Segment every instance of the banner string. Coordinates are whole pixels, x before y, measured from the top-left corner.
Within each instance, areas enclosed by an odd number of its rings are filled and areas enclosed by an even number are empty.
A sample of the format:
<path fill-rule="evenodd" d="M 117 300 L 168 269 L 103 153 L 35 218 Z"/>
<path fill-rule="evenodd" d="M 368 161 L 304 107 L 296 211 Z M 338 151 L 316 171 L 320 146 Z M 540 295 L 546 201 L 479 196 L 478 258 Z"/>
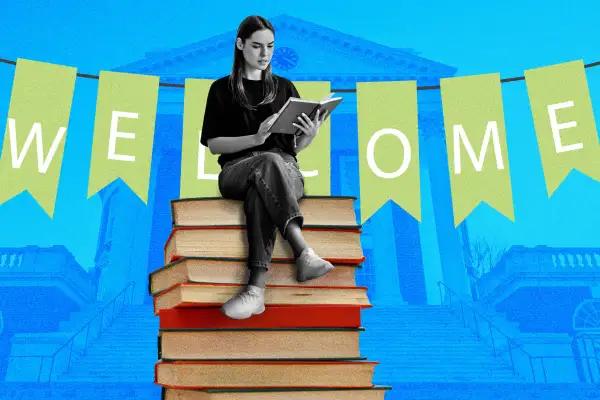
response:
<path fill-rule="evenodd" d="M 519 81 L 524 80 L 526 76 L 519 76 L 515 77 L 505 78 L 501 79 L 501 83 L 505 83 Z M 185 88 L 185 84 L 178 84 L 172 83 L 160 82 L 158 86 L 166 87 Z M 85 78 L 90 79 L 94 79 L 98 80 L 100 76 L 91 74 L 81 73 L 77 72 L 77 77 Z M 440 89 L 440 85 L 432 85 L 428 86 L 418 86 L 416 90 L 435 90 Z M 356 92 L 356 89 L 335 89 L 335 88 L 330 91 L 340 93 L 344 92 L 349 93 Z M 584 68 L 591 68 L 595 67 L 600 66 L 600 60 L 595 62 L 589 63 L 584 65 Z M 10 64 L 16 66 L 16 61 L 0 58 L 0 63 Z"/>

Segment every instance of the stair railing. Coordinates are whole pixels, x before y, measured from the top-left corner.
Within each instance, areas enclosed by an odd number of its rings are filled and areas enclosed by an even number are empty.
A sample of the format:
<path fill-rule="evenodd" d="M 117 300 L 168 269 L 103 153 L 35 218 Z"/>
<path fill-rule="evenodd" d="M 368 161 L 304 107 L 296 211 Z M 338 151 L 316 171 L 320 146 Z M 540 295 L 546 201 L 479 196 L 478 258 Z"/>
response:
<path fill-rule="evenodd" d="M 588 349 L 586 345 L 586 340 L 591 341 L 592 348 L 593 352 L 593 356 L 589 357 L 585 357 L 587 365 L 587 371 L 590 378 L 593 382 L 594 375 L 599 376 L 600 378 L 600 361 L 598 353 L 598 349 L 600 349 L 600 343 L 597 338 L 597 336 L 593 336 L 589 334 L 585 333 L 578 333 L 573 338 L 573 345 L 579 349 L 580 349 L 577 345 L 581 342 L 581 348 L 588 355 Z M 590 360 L 595 360 L 595 374 L 593 369 Z M 581 365 L 582 367 L 585 365 Z"/>
<path fill-rule="evenodd" d="M 455 298 L 459 302 L 463 324 L 467 328 L 467 321 L 465 313 L 465 305 L 472 313 L 473 320 L 475 323 L 475 331 L 478 340 L 482 338 L 482 333 L 479 329 L 478 319 L 486 323 L 489 331 L 494 357 L 498 357 L 501 349 L 497 348 L 493 330 L 503 336 L 507 343 L 513 375 L 517 375 L 515 361 L 513 355 L 513 350 L 518 350 L 528 358 L 533 382 L 537 383 L 536 373 L 534 366 L 534 360 L 539 359 L 542 368 L 544 383 L 548 383 L 546 368 L 544 360 L 551 359 L 571 359 L 575 361 L 587 360 L 589 365 L 590 360 L 595 360 L 597 365 L 600 365 L 600 359 L 596 356 L 578 356 L 572 355 L 558 356 L 533 356 L 520 345 L 516 343 L 515 339 L 510 337 L 503 332 L 488 319 L 441 281 L 437 281 L 440 292 L 441 305 L 452 308 L 452 299 Z M 448 302 L 447 306 L 442 292 L 442 286 L 449 295 Z M 598 383 L 600 380 L 595 380 L 591 372 L 589 378 L 592 383 Z"/>
<path fill-rule="evenodd" d="M 117 301 L 122 298 L 119 313 L 123 312 L 126 304 L 127 296 L 128 292 L 130 292 L 129 300 L 128 304 L 132 304 L 135 285 L 133 280 L 92 318 L 74 334 L 60 347 L 51 355 L 34 355 L 12 356 L 10 358 L 41 358 L 37 381 L 40 382 L 46 359 L 51 359 L 50 369 L 48 375 L 48 381 L 52 380 L 56 357 L 64 350 L 68 348 L 68 360 L 64 371 L 68 370 L 72 361 L 73 349 L 76 340 L 85 330 L 85 341 L 81 349 L 83 355 L 88 348 L 90 333 L 90 328 L 95 320 L 100 316 L 100 324 L 98 330 L 98 335 L 102 332 L 105 326 L 109 327 L 113 323 L 115 316 L 115 311 L 117 307 Z M 104 324 L 104 317 L 110 306 L 110 318 L 106 324 Z"/>

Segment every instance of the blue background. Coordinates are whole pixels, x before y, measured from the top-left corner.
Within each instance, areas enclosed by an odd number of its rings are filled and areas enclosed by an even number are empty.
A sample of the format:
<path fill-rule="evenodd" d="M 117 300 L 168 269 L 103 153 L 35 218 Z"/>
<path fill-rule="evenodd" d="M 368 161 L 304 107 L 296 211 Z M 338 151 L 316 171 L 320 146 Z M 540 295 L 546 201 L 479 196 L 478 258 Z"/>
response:
<path fill-rule="evenodd" d="M 366 285 L 375 308 L 364 312 L 363 356 L 379 361 L 374 382 L 395 387 L 385 398 L 560 398 L 595 398 L 600 371 L 596 351 L 600 344 L 600 289 L 596 284 L 600 269 L 599 211 L 600 183 L 574 171 L 549 200 L 547 195 L 524 81 L 502 85 L 516 223 L 481 204 L 457 230 L 453 227 L 438 91 L 419 92 L 419 101 L 435 103 L 421 118 L 422 137 L 423 222 L 418 223 L 395 205 L 387 204 L 364 225 L 363 246 L 368 259 L 358 277 L 359 284 Z M 163 82 L 178 82 L 178 77 L 214 78 L 229 73 L 235 29 L 245 16 L 259 13 L 275 22 L 277 47 L 291 47 L 300 55 L 296 69 L 274 71 L 293 80 L 330 80 L 333 88 L 354 88 L 355 81 L 414 79 L 406 65 L 439 66 L 443 74 L 428 71 L 418 78 L 419 85 L 437 83 L 438 78 L 499 72 L 503 78 L 523 75 L 524 70 L 583 58 L 586 64 L 600 59 L 597 30 L 600 8 L 591 1 L 578 1 L 577 6 L 555 1 L 504 2 L 501 6 L 482 2 L 369 2 L 369 8 L 335 0 L 302 9 L 264 1 L 230 3 L 220 8 L 183 0 L 167 8 L 164 2 L 105 1 L 104 2 L 10 1 L 2 5 L 0 58 L 24 58 L 77 67 L 79 72 L 96 74 L 105 69 L 161 75 Z M 159 108 L 148 207 L 118 181 L 91 198 L 86 199 L 97 85 L 97 80 L 77 78 L 54 219 L 50 219 L 26 192 L 0 207 L 0 398 L 41 398 L 46 395 L 81 398 L 158 398 L 159 389 L 152 384 L 158 325 L 145 290 L 148 272 L 160 267 L 161 254 L 170 226 L 169 200 L 179 196 L 182 105 Z M 332 116 L 332 195 L 359 195 L 355 113 L 349 109 Z M 14 66 L 0 63 L 0 120 L 5 121 L 10 99 Z M 586 69 L 596 120 L 600 122 L 600 69 Z M 199 54 L 175 65 L 165 66 L 181 46 L 190 46 Z M 159 102 L 182 101 L 183 90 L 160 90 Z M 368 49 L 399 62 L 390 68 L 365 54 Z M 348 42 L 351 50 L 337 52 L 341 47 L 313 33 Z M 493 248 L 492 255 L 470 269 L 482 248 Z M 154 67 L 141 71 L 148 56 L 153 59 Z M 337 54 L 325 68 L 321 60 L 330 54 Z M 355 95 L 345 92 L 346 104 L 354 104 Z"/>

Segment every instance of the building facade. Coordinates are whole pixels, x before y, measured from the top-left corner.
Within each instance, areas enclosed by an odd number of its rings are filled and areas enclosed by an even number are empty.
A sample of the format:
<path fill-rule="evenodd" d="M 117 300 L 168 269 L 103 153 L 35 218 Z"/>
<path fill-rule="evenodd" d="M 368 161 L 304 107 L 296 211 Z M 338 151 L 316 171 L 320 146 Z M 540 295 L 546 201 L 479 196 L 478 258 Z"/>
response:
<path fill-rule="evenodd" d="M 440 279 L 458 293 L 469 296 L 469 286 L 464 266 L 460 230 L 454 228 L 439 90 L 418 91 L 423 222 L 419 223 L 395 204 L 388 202 L 363 225 L 363 246 L 367 260 L 357 276 L 359 284 L 368 286 L 372 302 L 380 305 L 404 303 L 439 303 L 437 283 Z M 180 197 L 180 179 L 184 89 L 160 87 L 148 206 L 143 204 L 120 182 L 111 184 L 103 195 L 103 218 L 101 233 L 111 230 L 111 234 L 99 234 L 113 243 L 98 243 L 98 262 L 104 263 L 100 292 L 107 298 L 119 292 L 126 283 L 132 280 L 139 282 L 136 299 L 150 301 L 145 291 L 148 274 L 163 265 L 164 245 L 171 229 L 170 201 Z M 412 50 L 390 48 L 286 15 L 270 19 L 276 30 L 276 51 L 273 57 L 273 72 L 296 82 L 309 81 L 329 81 L 332 89 L 355 89 L 357 82 L 380 81 L 416 80 L 419 86 L 438 84 L 440 78 L 453 76 L 455 69 L 421 57 Z M 186 78 L 215 79 L 228 74 L 231 68 L 235 30 L 169 51 L 148 53 L 145 59 L 120 67 L 117 71 L 161 76 L 161 82 L 184 83 Z M 356 93 L 342 91 L 344 101 L 331 117 L 331 195 L 357 196 L 356 211 L 360 222 L 360 190 L 359 186 Z"/>

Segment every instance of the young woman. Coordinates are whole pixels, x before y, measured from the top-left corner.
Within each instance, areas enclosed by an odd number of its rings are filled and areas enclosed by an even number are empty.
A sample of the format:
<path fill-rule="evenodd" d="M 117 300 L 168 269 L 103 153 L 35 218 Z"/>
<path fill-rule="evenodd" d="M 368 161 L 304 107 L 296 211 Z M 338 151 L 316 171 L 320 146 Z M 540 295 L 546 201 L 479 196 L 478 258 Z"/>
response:
<path fill-rule="evenodd" d="M 326 115 L 316 115 L 312 120 L 305 115 L 299 118 L 295 125 L 301 132 L 297 139 L 290 135 L 271 134 L 269 130 L 273 118 L 289 97 L 300 97 L 292 82 L 272 73 L 270 63 L 274 46 L 274 28 L 266 19 L 259 16 L 249 16 L 239 25 L 235 45 L 232 73 L 213 82 L 208 94 L 200 142 L 209 148 L 212 154 L 220 154 L 218 161 L 222 169 L 218 178 L 219 190 L 224 198 L 243 200 L 247 228 L 249 281 L 241 292 L 227 301 L 222 308 L 223 313 L 233 319 L 243 319 L 264 312 L 264 292 L 277 230 L 290 245 L 295 257 L 296 277 L 299 282 L 307 281 L 324 275 L 334 268 L 331 263 L 320 258 L 306 243 L 302 234 L 303 219 L 298 202 L 304 194 L 304 179 L 299 169 L 296 155 L 311 143 Z"/>

